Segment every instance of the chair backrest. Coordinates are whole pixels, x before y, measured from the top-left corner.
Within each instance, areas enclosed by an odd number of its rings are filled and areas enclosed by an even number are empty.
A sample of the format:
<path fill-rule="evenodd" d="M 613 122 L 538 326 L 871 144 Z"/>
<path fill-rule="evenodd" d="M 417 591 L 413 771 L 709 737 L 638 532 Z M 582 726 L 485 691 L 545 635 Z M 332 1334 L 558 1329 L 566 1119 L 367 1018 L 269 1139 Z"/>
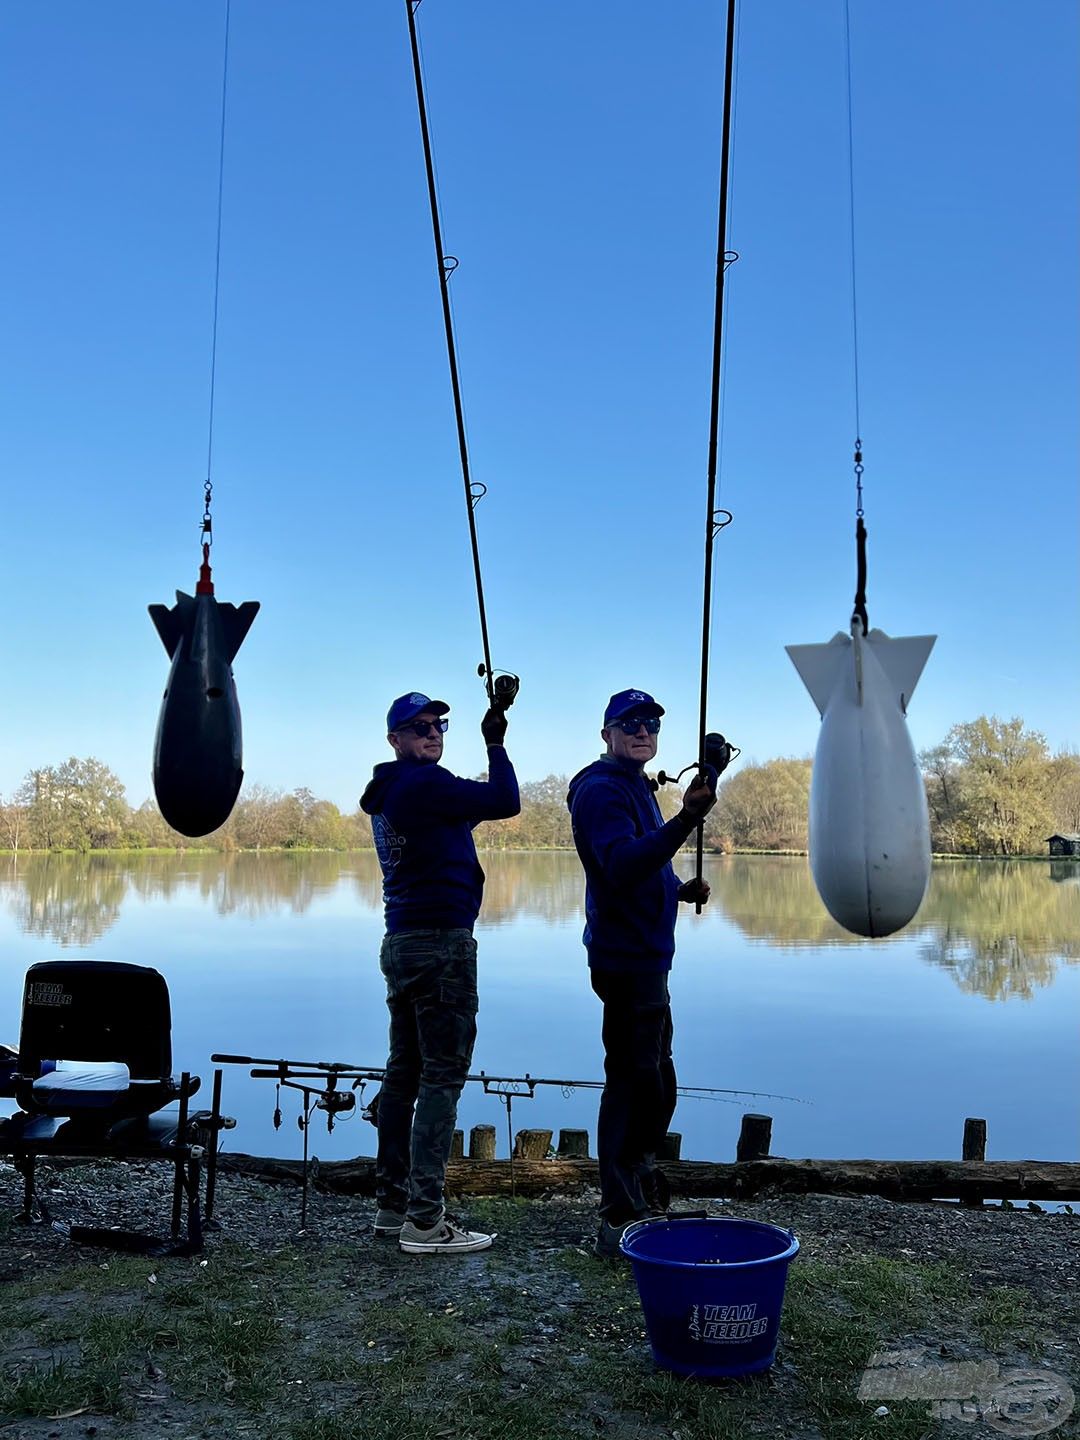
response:
<path fill-rule="evenodd" d="M 37 962 L 25 976 L 19 1050 L 19 1069 L 22 1076 L 36 1076 L 45 1060 L 116 1061 L 127 1064 L 132 1080 L 160 1080 L 172 1074 L 171 1014 L 166 980 L 153 968 L 119 962 L 82 960 Z"/>

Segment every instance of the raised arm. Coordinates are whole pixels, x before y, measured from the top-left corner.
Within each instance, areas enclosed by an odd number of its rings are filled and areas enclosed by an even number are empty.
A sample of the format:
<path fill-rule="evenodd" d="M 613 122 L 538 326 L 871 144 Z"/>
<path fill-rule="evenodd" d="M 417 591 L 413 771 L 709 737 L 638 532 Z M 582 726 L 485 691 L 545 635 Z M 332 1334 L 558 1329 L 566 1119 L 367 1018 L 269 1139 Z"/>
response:
<path fill-rule="evenodd" d="M 476 822 L 509 818 L 520 813 L 520 800 L 518 784 L 512 764 L 503 745 L 490 744 L 488 748 L 488 781 L 473 781 L 456 777 L 439 767 L 432 767 L 422 776 L 422 783 L 416 787 L 416 804 L 445 819 Z"/>
<path fill-rule="evenodd" d="M 614 784 L 589 785 L 575 800 L 572 809 L 572 819 L 576 835 L 583 836 L 610 884 L 619 887 L 631 885 L 663 868 L 673 857 L 691 834 L 696 821 L 684 812 L 649 834 L 638 835 L 630 800 Z"/>

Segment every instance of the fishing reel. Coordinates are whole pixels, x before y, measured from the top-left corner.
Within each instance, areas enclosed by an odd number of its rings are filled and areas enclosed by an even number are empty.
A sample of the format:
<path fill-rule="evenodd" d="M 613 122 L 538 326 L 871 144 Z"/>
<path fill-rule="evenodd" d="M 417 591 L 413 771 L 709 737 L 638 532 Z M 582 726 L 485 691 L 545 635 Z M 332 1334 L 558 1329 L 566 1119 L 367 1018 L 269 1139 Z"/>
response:
<path fill-rule="evenodd" d="M 489 671 L 482 662 L 476 671 L 481 679 L 490 675 L 492 683 L 492 708 L 504 712 L 510 708 L 518 694 L 520 683 L 519 677 L 509 672 L 501 672 Z"/>
<path fill-rule="evenodd" d="M 282 1087 L 298 1090 L 303 1097 L 301 1112 L 297 1117 L 298 1128 L 306 1134 L 315 1111 L 320 1110 L 326 1114 L 328 1134 L 334 1131 L 336 1117 L 348 1114 L 356 1109 L 357 1098 L 354 1092 L 358 1085 L 362 1089 L 364 1081 L 357 1080 L 350 1091 L 338 1090 L 338 1076 L 331 1070 L 324 1083 L 317 1086 L 289 1076 L 283 1062 L 278 1071 L 273 1118 L 274 1129 L 279 1131 L 283 1122 L 280 1092 Z"/>
<path fill-rule="evenodd" d="M 703 762 L 699 770 L 705 777 L 711 789 L 715 792 L 719 778 L 741 751 L 718 732 L 711 732 L 705 735 Z M 657 773 L 657 784 L 677 783 L 688 770 L 699 768 L 698 762 L 693 762 L 674 775 L 668 775 L 662 769 Z"/>

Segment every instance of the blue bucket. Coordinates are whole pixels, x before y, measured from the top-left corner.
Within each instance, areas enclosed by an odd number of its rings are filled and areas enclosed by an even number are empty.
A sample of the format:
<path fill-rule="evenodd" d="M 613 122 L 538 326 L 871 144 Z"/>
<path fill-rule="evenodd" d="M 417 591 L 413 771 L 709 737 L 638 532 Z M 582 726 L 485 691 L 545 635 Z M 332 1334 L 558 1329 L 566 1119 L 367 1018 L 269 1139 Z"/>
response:
<path fill-rule="evenodd" d="M 708 1218 L 697 1215 L 639 1222 L 626 1228 L 619 1247 L 632 1262 L 654 1360 L 659 1366 L 677 1374 L 708 1379 L 744 1376 L 767 1369 L 774 1362 L 789 1263 L 800 1248 L 794 1233 L 771 1224 L 736 1218 Z"/>

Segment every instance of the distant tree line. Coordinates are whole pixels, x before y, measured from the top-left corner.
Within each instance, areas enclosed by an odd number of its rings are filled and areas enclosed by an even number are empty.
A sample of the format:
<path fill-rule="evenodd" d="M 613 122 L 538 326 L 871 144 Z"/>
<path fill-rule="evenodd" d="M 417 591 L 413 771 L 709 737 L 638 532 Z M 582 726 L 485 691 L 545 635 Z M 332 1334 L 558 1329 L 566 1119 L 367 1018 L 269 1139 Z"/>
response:
<path fill-rule="evenodd" d="M 343 815 L 334 803 L 316 798 L 308 788 L 285 792 L 256 784 L 245 786 L 227 824 L 203 839 L 191 840 L 169 827 L 152 799 L 133 809 L 128 803 L 122 782 L 101 760 L 71 758 L 62 764 L 31 771 L 8 803 L 0 802 L 0 841 L 9 849 L 86 851 L 103 849 L 208 848 L 223 851 L 270 849 L 344 850 L 371 846 L 370 824 L 363 814 Z"/>
<path fill-rule="evenodd" d="M 371 847 L 370 823 L 360 810 L 347 814 L 303 788 L 287 792 L 256 784 L 246 785 L 228 822 L 211 835 L 194 842 L 168 827 L 152 799 L 133 809 L 117 776 L 99 760 L 71 758 L 59 765 L 32 770 L 9 801 L 0 800 L 0 844 L 11 850 L 175 849 L 195 846 L 223 851 L 275 849 L 340 851 Z M 920 754 L 929 807 L 933 848 L 940 853 L 1007 856 L 1045 852 L 1045 838 L 1053 832 L 1080 833 L 1080 753 L 1051 754 L 1043 735 L 1025 728 L 1022 720 L 980 716 L 976 721 L 954 725 L 942 743 Z M 746 766 L 721 782 L 717 804 L 706 821 L 705 842 L 712 851 L 807 849 L 810 758 L 781 758 Z M 567 776 L 553 775 L 521 784 L 522 810 L 516 818 L 484 826 L 482 844 L 500 850 L 567 849 L 574 845 L 566 806 Z M 672 816 L 682 803 L 678 788 L 665 785 L 656 793 L 663 815 Z"/>
<path fill-rule="evenodd" d="M 953 725 L 943 741 L 918 756 L 926 788 L 934 852 L 1000 856 L 1046 853 L 1046 838 L 1052 833 L 1080 833 L 1080 754 L 1069 752 L 1052 755 L 1042 733 L 1026 729 L 1022 720 L 981 716 L 975 721 Z M 812 763 L 809 759 L 782 759 L 744 767 L 721 785 L 718 801 L 706 824 L 706 839 L 715 850 L 806 850 L 808 839 L 808 808 Z"/>

